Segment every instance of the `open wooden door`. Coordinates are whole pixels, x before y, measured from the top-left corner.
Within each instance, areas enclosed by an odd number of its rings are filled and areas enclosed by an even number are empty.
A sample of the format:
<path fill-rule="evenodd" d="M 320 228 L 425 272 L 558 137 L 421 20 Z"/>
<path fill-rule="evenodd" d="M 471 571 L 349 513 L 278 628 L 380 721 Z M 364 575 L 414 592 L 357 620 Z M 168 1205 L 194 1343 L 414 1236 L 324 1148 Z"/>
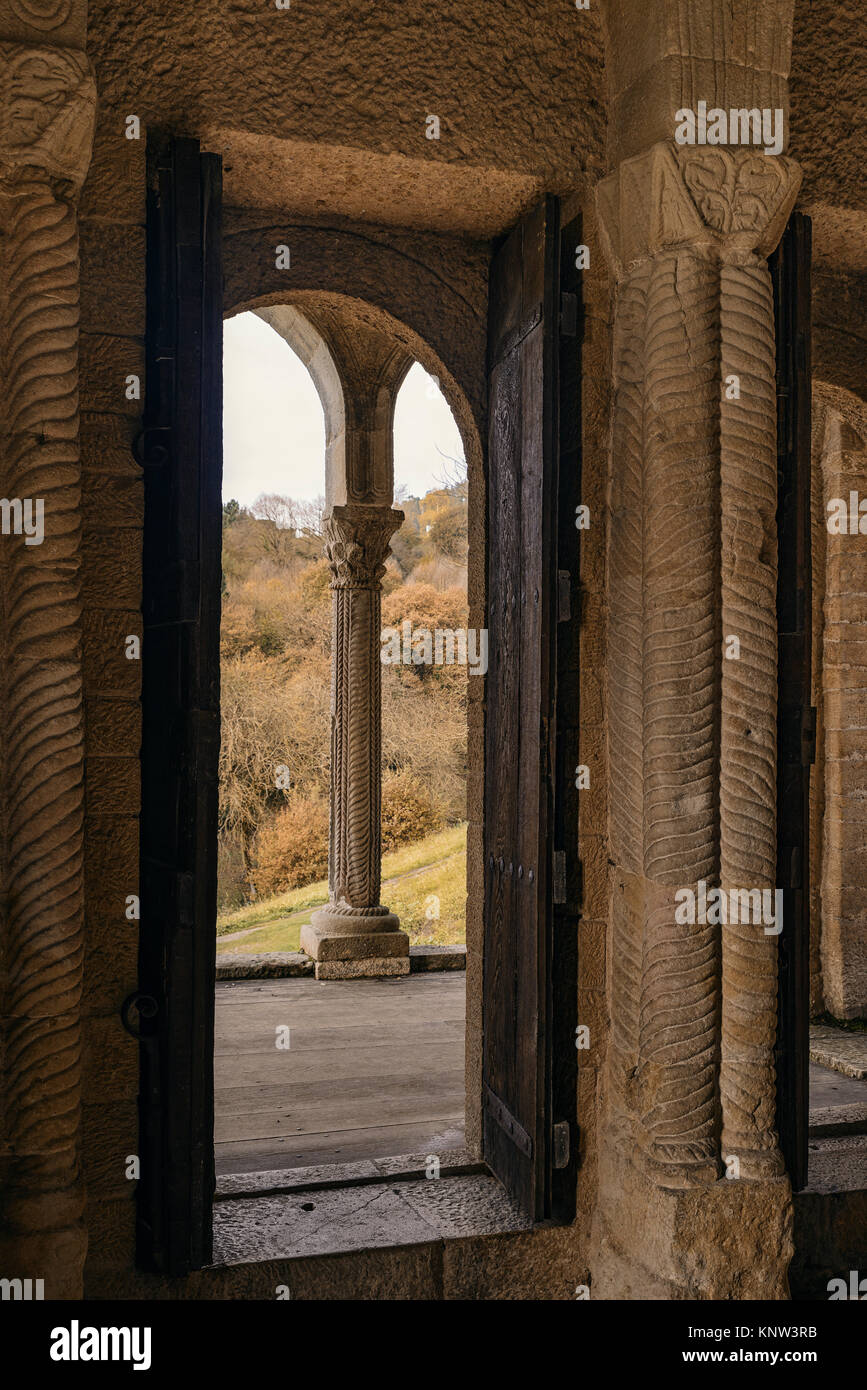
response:
<path fill-rule="evenodd" d="M 574 1151 L 574 1123 L 558 1114 L 555 1134 L 554 996 L 554 903 L 565 904 L 566 861 L 555 845 L 557 760 L 557 632 L 560 598 L 567 609 L 577 572 L 558 574 L 561 314 L 559 203 L 548 197 L 509 234 L 492 261 L 489 318 L 488 575 L 489 663 L 486 708 L 484 1013 L 483 1038 L 483 1132 L 485 1160 L 523 1210 L 536 1221 L 553 1213 L 554 1164 L 566 1168 Z M 574 1112 L 574 1024 L 567 1075 L 559 1070 L 556 1083 Z M 577 335 L 577 299 L 566 296 L 565 332 Z"/>
<path fill-rule="evenodd" d="M 777 1053 L 777 1124 L 782 1150 L 795 1191 L 807 1182 L 809 1104 L 810 925 L 809 912 L 809 778 L 815 754 L 815 711 L 811 706 L 811 624 L 812 602 L 811 555 L 811 227 L 810 218 L 795 212 L 771 261 L 775 306 L 778 414 L 778 768 L 777 793 L 778 884 L 784 891 L 784 927 L 779 939 L 779 1011 Z"/>
<path fill-rule="evenodd" d="M 142 1171 L 138 1197 L 138 1256 L 146 1266 L 179 1276 L 210 1261 L 213 1188 L 213 1056 L 219 729 L 219 656 L 221 556 L 222 380 L 221 160 L 200 153 L 197 140 L 158 141 L 149 149 L 146 426 L 139 446 L 145 477 L 143 616 L 143 707 L 139 995 L 137 1002 L 142 1058 L 140 1106 Z"/>

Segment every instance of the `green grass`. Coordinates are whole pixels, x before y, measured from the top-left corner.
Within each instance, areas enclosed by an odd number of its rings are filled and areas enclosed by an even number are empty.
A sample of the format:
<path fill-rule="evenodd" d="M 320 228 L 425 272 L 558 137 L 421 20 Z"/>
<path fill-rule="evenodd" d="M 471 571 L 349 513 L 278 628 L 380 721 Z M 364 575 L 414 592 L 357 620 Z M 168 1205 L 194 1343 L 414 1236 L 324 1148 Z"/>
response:
<path fill-rule="evenodd" d="M 466 858 L 466 824 L 461 824 L 433 834 L 382 857 L 383 898 L 386 905 L 400 916 L 402 926 L 410 935 L 412 944 L 461 944 L 465 937 Z M 218 952 L 256 953 L 299 950 L 301 927 L 309 921 L 313 910 L 327 901 L 328 885 L 324 880 L 220 916 L 217 925 L 218 937 L 254 927 L 261 927 L 234 941 L 218 941 Z M 429 900 L 435 896 L 439 901 L 437 906 Z M 438 909 L 438 918 L 432 915 Z"/>

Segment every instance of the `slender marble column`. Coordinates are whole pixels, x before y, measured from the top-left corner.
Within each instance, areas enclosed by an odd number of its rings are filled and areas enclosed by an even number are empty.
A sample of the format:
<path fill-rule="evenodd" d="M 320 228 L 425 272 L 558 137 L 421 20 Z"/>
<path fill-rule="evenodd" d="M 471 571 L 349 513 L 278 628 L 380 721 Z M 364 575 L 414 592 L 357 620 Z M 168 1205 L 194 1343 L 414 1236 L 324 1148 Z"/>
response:
<path fill-rule="evenodd" d="M 331 743 L 331 814 L 329 860 L 330 901 L 302 931 L 301 945 L 317 961 L 317 978 L 404 974 L 409 971 L 408 936 L 399 930 L 399 919 L 380 903 L 381 827 L 381 585 L 391 537 L 403 521 L 403 513 L 384 506 L 350 504 L 333 507 L 325 522 L 326 552 L 331 567 L 333 604 Z"/>

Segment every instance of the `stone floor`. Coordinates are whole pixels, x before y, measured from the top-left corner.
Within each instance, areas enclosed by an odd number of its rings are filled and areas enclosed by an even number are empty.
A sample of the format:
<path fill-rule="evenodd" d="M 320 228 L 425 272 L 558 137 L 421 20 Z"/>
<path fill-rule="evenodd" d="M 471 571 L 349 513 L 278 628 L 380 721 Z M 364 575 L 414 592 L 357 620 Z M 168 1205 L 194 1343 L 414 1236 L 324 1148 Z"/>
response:
<path fill-rule="evenodd" d="M 867 1031 L 848 1031 L 844 1029 L 815 1024 L 810 1026 L 810 1055 L 811 1061 L 856 1079 L 867 1080 Z"/>
<path fill-rule="evenodd" d="M 215 1095 L 215 1148 L 217 1175 L 258 1172 L 383 1158 L 394 1155 L 460 1150 L 464 1139 L 464 1084 L 465 975 L 457 970 L 385 980 L 318 982 L 305 978 L 219 981 L 216 992 Z"/>
<path fill-rule="evenodd" d="M 867 1192 L 867 1034 L 814 1025 L 810 1031 L 810 1115 L 808 1192 L 815 1194 L 860 1194 Z"/>

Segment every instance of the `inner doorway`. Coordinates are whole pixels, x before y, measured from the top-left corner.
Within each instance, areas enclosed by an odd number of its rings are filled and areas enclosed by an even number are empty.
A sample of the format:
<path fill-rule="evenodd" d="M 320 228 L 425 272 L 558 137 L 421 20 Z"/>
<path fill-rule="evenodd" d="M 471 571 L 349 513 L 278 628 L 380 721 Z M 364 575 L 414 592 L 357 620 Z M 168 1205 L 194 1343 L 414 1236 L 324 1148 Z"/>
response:
<path fill-rule="evenodd" d="M 464 1145 L 467 682 L 483 672 L 484 654 L 467 628 L 468 493 L 466 460 L 460 434 L 437 382 L 416 363 L 408 368 L 393 402 L 394 504 L 404 514 L 383 574 L 381 652 L 382 900 L 410 938 L 410 974 L 393 978 L 313 979 L 314 964 L 299 948 L 304 927 L 328 898 L 332 612 L 331 575 L 325 553 L 325 473 L 337 391 L 348 393 L 341 410 L 356 413 L 349 381 L 322 384 L 322 348 L 311 325 L 245 311 L 224 324 L 224 438 L 221 659 L 221 743 L 215 1044 L 215 1155 L 217 1176 L 355 1163 L 406 1155 L 453 1164 Z M 303 361 L 318 353 L 315 382 Z"/>

